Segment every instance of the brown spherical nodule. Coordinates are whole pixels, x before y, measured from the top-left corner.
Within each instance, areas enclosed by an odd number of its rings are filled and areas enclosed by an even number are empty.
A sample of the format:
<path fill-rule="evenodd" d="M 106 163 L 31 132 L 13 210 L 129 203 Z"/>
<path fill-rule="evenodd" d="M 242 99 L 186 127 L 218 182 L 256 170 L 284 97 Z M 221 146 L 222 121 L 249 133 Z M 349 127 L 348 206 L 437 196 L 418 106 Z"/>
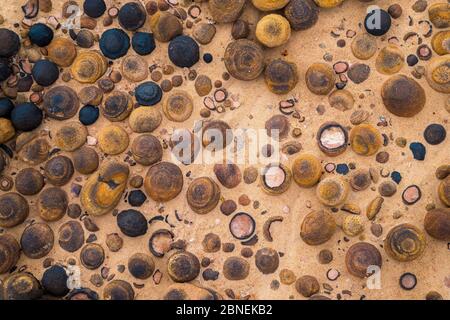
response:
<path fill-rule="evenodd" d="M 122 61 L 121 67 L 122 71 L 122 75 L 131 82 L 140 82 L 144 80 L 148 77 L 149 73 L 148 62 L 138 55 L 130 55 L 125 57 Z"/>
<path fill-rule="evenodd" d="M 434 51 L 440 56 L 449 54 L 450 52 L 450 30 L 443 30 L 445 31 L 440 31 L 434 34 L 431 40 L 431 44 Z"/>
<path fill-rule="evenodd" d="M 249 81 L 256 79 L 264 70 L 264 52 L 260 45 L 250 40 L 245 39 L 241 39 L 230 43 L 225 50 L 224 59 L 226 68 L 231 75 L 238 80 Z"/>
<path fill-rule="evenodd" d="M 75 252 L 83 246 L 85 240 L 83 226 L 77 221 L 69 221 L 60 226 L 58 233 L 58 242 L 61 248 L 66 251 L 71 253 Z"/>
<path fill-rule="evenodd" d="M 274 115 L 265 122 L 265 127 L 267 135 L 272 138 L 278 141 L 279 141 L 287 137 L 290 129 L 290 125 L 289 120 L 286 116 L 282 115 Z"/>
<path fill-rule="evenodd" d="M 331 239 L 336 229 L 336 223 L 334 217 L 327 211 L 322 210 L 320 211 L 315 211 L 311 212 L 305 216 L 302 222 L 300 230 L 300 235 L 303 241 L 309 245 L 319 245 L 324 243 Z"/>
<path fill-rule="evenodd" d="M 379 130 L 375 127 L 369 124 L 361 124 L 356 126 L 350 131 L 350 135 L 349 139 L 353 151 L 359 155 L 370 156 L 376 153 L 380 149 L 383 144 L 383 141 Z"/>
<path fill-rule="evenodd" d="M 271 248 L 262 248 L 257 251 L 255 255 L 255 264 L 258 270 L 264 274 L 269 274 L 273 273 L 278 269 L 279 265 L 279 255 L 277 251 Z"/>
<path fill-rule="evenodd" d="M 216 164 L 213 169 L 214 173 L 215 173 L 216 177 L 223 186 L 229 189 L 232 189 L 238 186 L 242 180 L 242 176 L 241 172 L 239 168 L 236 164 L 230 163 L 224 164 Z"/>
<path fill-rule="evenodd" d="M 289 0 L 252 0 L 253 5 L 258 9 L 262 11 L 273 11 L 281 9 L 285 7 L 289 2 Z"/>
<path fill-rule="evenodd" d="M 198 258 L 193 254 L 189 252 L 177 252 L 170 257 L 167 263 L 167 270 L 170 277 L 173 281 L 178 282 L 188 282 L 193 280 L 199 275 L 200 271 L 200 263 Z"/>
<path fill-rule="evenodd" d="M 84 245 L 80 253 L 80 260 L 83 266 L 89 270 L 93 270 L 97 269 L 103 264 L 105 257 L 104 251 L 101 245 L 94 243 L 87 243 L 89 244 Z"/>
<path fill-rule="evenodd" d="M 63 186 L 69 182 L 72 177 L 74 173 L 74 167 L 71 159 L 63 155 L 59 155 L 54 157 L 47 162 L 44 167 L 44 174 L 48 182 L 56 186 Z"/>
<path fill-rule="evenodd" d="M 248 37 L 250 33 L 250 27 L 248 22 L 244 20 L 238 20 L 233 24 L 232 29 L 232 31 L 231 31 L 233 39 L 237 40 L 239 39 L 243 39 Z"/>
<path fill-rule="evenodd" d="M 74 151 L 82 146 L 86 141 L 88 133 L 86 127 L 80 123 L 76 122 L 68 122 L 59 127 L 56 132 L 54 137 L 55 145 L 64 151 Z"/>
<path fill-rule="evenodd" d="M 391 75 L 396 73 L 400 71 L 405 64 L 405 58 L 403 53 L 399 47 L 392 44 L 387 45 L 387 46 L 380 50 L 376 59 L 376 68 L 379 73 L 387 75 Z"/>
<path fill-rule="evenodd" d="M 123 280 L 113 280 L 106 285 L 103 291 L 103 298 L 106 300 L 134 300 L 135 294 L 133 289 L 131 285 L 127 282 Z"/>
<path fill-rule="evenodd" d="M 117 233 L 112 233 L 107 235 L 105 243 L 111 252 L 118 252 L 122 247 L 124 242 L 122 237 Z"/>
<path fill-rule="evenodd" d="M 0 290 L 0 296 L 5 300 L 36 300 L 42 297 L 44 292 L 39 281 L 33 274 L 26 272 L 17 272 L 12 274 L 5 279 L 3 284 Z"/>
<path fill-rule="evenodd" d="M 296 86 L 299 80 L 297 67 L 295 63 L 289 62 L 282 59 L 275 59 L 270 62 L 266 67 L 265 72 L 265 80 L 266 84 L 271 92 L 281 95 L 286 94 L 293 90 Z"/>
<path fill-rule="evenodd" d="M 29 205 L 26 199 L 21 195 L 14 192 L 11 192 L 0 195 L 0 227 L 5 228 L 11 228 L 16 226 L 20 224 L 25 221 L 29 214 Z"/>
<path fill-rule="evenodd" d="M 146 192 L 154 201 L 165 202 L 172 200 L 181 192 L 183 185 L 183 176 L 182 172 L 178 166 L 172 163 L 166 162 L 160 162 L 150 167 L 144 179 L 144 187 Z"/>
<path fill-rule="evenodd" d="M 249 274 L 250 270 L 250 266 L 248 262 L 244 259 L 239 257 L 230 257 L 225 260 L 225 261 L 223 265 L 223 273 L 224 277 L 228 280 L 234 281 L 243 280 L 247 278 Z"/>
<path fill-rule="evenodd" d="M 284 14 L 290 24 L 291 28 L 295 31 L 304 30 L 308 29 L 312 27 L 317 23 L 319 14 L 319 7 L 311 0 L 291 0 L 287 5 L 284 10 Z"/>
<path fill-rule="evenodd" d="M 301 187 L 308 188 L 312 187 L 318 183 L 322 175 L 322 167 L 321 163 L 319 159 L 313 155 L 304 153 L 298 156 L 294 161 L 291 168 L 293 177 L 295 182 Z"/>
<path fill-rule="evenodd" d="M 75 44 L 67 38 L 59 37 L 51 41 L 50 45 L 46 48 L 47 50 L 48 58 L 59 66 L 62 67 L 67 67 L 71 66 L 75 59 L 77 55 L 77 50 Z"/>
<path fill-rule="evenodd" d="M 12 235 L 8 234 L 0 234 L 0 274 L 6 273 L 14 267 L 18 261 L 20 256 L 20 247 L 17 241 Z"/>
<path fill-rule="evenodd" d="M 219 186 L 209 177 L 201 177 L 192 181 L 188 188 L 186 192 L 186 196 L 188 204 L 193 211 L 199 214 L 204 214 L 208 213 L 214 209 L 217 205 L 220 199 L 221 194 Z"/>
<path fill-rule="evenodd" d="M 163 150 L 162 146 L 160 142 L 156 137 L 151 134 L 142 134 L 135 138 L 131 146 L 131 152 L 135 161 L 145 166 L 149 166 L 154 164 L 162 160 Z"/>
<path fill-rule="evenodd" d="M 84 84 L 87 83 L 91 84 L 94 83 L 102 77 L 106 72 L 108 68 L 107 60 L 105 58 L 100 52 L 92 50 L 84 51 L 79 53 L 75 59 L 71 67 L 71 72 L 74 79 L 80 83 Z"/>
<path fill-rule="evenodd" d="M 367 60 L 374 56 L 378 49 L 376 37 L 371 35 L 367 33 L 359 33 L 353 40 L 351 44 L 351 48 L 353 55 L 357 58 L 361 60 Z"/>
<path fill-rule="evenodd" d="M 442 93 L 449 94 L 450 92 L 450 54 L 442 56 L 433 58 L 428 64 L 426 68 L 426 72 L 425 74 L 428 84 L 435 90 Z"/>
<path fill-rule="evenodd" d="M 4 118 L 0 118 L 0 143 L 4 143 L 8 141 L 13 138 L 16 132 L 15 133 L 15 129 L 12 123 L 9 119 Z"/>
<path fill-rule="evenodd" d="M 351 177 L 350 178 L 350 185 L 354 191 L 362 191 L 367 189 L 371 184 L 371 179 L 370 175 L 369 170 L 363 169 L 359 169 L 352 173 Z"/>
<path fill-rule="evenodd" d="M 216 234 L 212 233 L 207 233 L 202 241 L 202 246 L 204 251 L 208 253 L 212 253 L 217 252 L 220 250 L 221 246 L 221 241 L 220 237 Z"/>
<path fill-rule="evenodd" d="M 121 91 L 112 91 L 106 98 L 100 109 L 103 116 L 107 119 L 112 122 L 119 122 L 125 120 L 130 114 L 132 112 L 133 104 L 132 98 L 126 93 Z"/>
<path fill-rule="evenodd" d="M 382 257 L 378 249 L 373 245 L 369 243 L 363 242 L 358 242 L 350 247 L 346 253 L 345 262 L 348 272 L 353 275 L 360 278 L 364 278 L 376 271 L 378 271 L 374 269 L 376 267 L 381 268 L 382 264 Z"/>
<path fill-rule="evenodd" d="M 81 103 L 85 105 L 88 105 L 99 106 L 103 99 L 103 91 L 95 85 L 90 85 L 92 86 L 86 86 L 84 87 L 78 92 L 78 96 Z"/>
<path fill-rule="evenodd" d="M 33 259 L 39 259 L 46 256 L 52 249 L 54 244 L 54 234 L 51 228 L 47 224 L 43 223 L 36 223 L 27 227 L 23 232 L 20 240 L 20 244 L 23 252 L 28 258 Z"/>
<path fill-rule="evenodd" d="M 193 111 L 194 103 L 192 98 L 186 91 L 176 90 L 168 95 L 164 102 L 162 107 L 164 114 L 170 121 L 179 122 L 183 122 L 189 119 Z M 197 80 L 201 77 L 199 76 Z"/>
<path fill-rule="evenodd" d="M 138 133 L 143 133 L 152 132 L 159 127 L 162 121 L 162 115 L 160 111 L 156 108 L 150 107 L 140 107 L 133 110 L 130 115 L 128 121 L 131 128 L 133 132 Z"/>
<path fill-rule="evenodd" d="M 212 17 L 215 22 L 220 23 L 230 23 L 235 21 L 238 19 L 242 12 L 246 3 L 246 0 L 209 0 L 209 10 Z"/>
<path fill-rule="evenodd" d="M 37 170 L 33 168 L 25 168 L 18 172 L 15 178 L 15 185 L 16 189 L 20 194 L 25 195 L 33 195 L 37 194 L 41 191 L 45 184 L 44 180 L 44 176 Z"/>
<path fill-rule="evenodd" d="M 305 76 L 306 85 L 311 92 L 317 95 L 326 95 L 331 92 L 334 87 L 336 79 L 335 73 L 332 67 L 324 63 L 313 63 L 308 69 Z"/>
<path fill-rule="evenodd" d="M 255 33 L 257 38 L 260 43 L 267 47 L 271 48 L 278 47 L 287 43 L 291 35 L 291 30 L 289 22 L 286 18 L 278 14 L 269 14 L 260 19 L 257 24 Z"/>
<path fill-rule="evenodd" d="M 317 187 L 316 192 L 317 197 L 320 202 L 325 205 L 330 207 L 337 206 L 344 203 L 348 195 L 349 191 L 349 185 L 347 181 L 340 177 L 331 176 L 322 180 Z"/>
<path fill-rule="evenodd" d="M 200 97 L 206 96 L 210 93 L 213 87 L 213 85 L 211 79 L 206 75 L 200 75 L 196 78 L 194 87 L 197 93 Z"/>
<path fill-rule="evenodd" d="M 231 128 L 228 123 L 221 120 L 212 120 L 203 124 L 202 141 L 202 145 L 209 151 L 213 150 L 218 151 L 224 149 L 228 144 L 232 143 L 233 139 L 233 134 Z"/>
<path fill-rule="evenodd" d="M 450 177 L 447 177 L 447 178 L 440 182 L 439 186 L 438 187 L 438 196 L 440 200 L 445 206 L 450 207 Z"/>
<path fill-rule="evenodd" d="M 49 187 L 51 188 L 44 189 L 39 195 L 37 202 L 38 211 L 41 218 L 47 222 L 51 222 L 60 220 L 65 214 L 67 210 L 68 204 L 68 197 L 65 191 L 58 187 Z"/>
<path fill-rule="evenodd" d="M 425 217 L 424 224 L 425 231 L 432 237 L 438 240 L 445 241 L 450 241 L 450 208 L 439 208 L 428 211 Z"/>
<path fill-rule="evenodd" d="M 425 91 L 417 81 L 404 75 L 395 75 L 385 81 L 382 87 L 381 94 L 386 109 L 393 114 L 400 117 L 412 117 L 421 112 L 425 105 L 426 99 Z"/>
<path fill-rule="evenodd" d="M 79 106 L 79 99 L 75 91 L 71 87 L 65 86 L 57 86 L 52 88 L 46 92 L 43 98 L 43 109 L 48 117 L 58 120 L 66 120 L 72 118 L 77 113 Z"/>
<path fill-rule="evenodd" d="M 115 125 L 109 125 L 99 130 L 98 137 L 98 144 L 100 148 L 105 154 L 112 155 L 116 155 L 121 153 L 125 151 L 129 144 L 129 137 L 126 131 L 122 127 Z"/>
<path fill-rule="evenodd" d="M 72 154 L 73 164 L 76 171 L 82 174 L 87 175 L 92 173 L 96 171 L 99 165 L 99 157 L 95 149 L 85 146 L 83 146 L 77 150 Z"/>
<path fill-rule="evenodd" d="M 405 223 L 397 226 L 391 229 L 388 234 L 384 242 L 384 247 L 387 254 L 392 258 L 398 261 L 405 262 L 414 260 L 421 256 L 425 248 L 425 238 L 423 232 L 413 225 Z"/>
<path fill-rule="evenodd" d="M 352 93 L 347 90 L 344 89 L 340 90 L 336 90 L 331 93 L 328 97 L 328 99 L 330 106 L 338 110 L 343 111 L 344 111 L 352 109 L 355 103 L 355 100 Z"/>
<path fill-rule="evenodd" d="M 296 291 L 305 297 L 310 297 L 319 292 L 320 290 L 320 286 L 318 281 L 315 277 L 308 275 L 306 275 L 301 277 L 296 281 L 295 286 Z"/>
<path fill-rule="evenodd" d="M 428 8 L 428 12 L 429 18 L 433 25 L 437 28 L 448 28 L 450 25 L 449 17 L 450 15 L 450 9 L 448 4 L 443 1 L 438 3 L 433 4 Z"/>
<path fill-rule="evenodd" d="M 154 36 L 158 41 L 163 42 L 168 42 L 177 36 L 182 34 L 183 30 L 183 26 L 180 20 L 176 16 L 169 12 L 165 11 L 159 11 L 153 15 L 150 20 L 150 27 L 152 31 Z"/>
<path fill-rule="evenodd" d="M 147 278 L 151 277 L 155 269 L 155 264 L 152 257 L 146 254 L 142 253 L 134 253 L 128 260 L 128 269 L 131 275 L 136 278 L 142 280 L 149 279 Z"/>

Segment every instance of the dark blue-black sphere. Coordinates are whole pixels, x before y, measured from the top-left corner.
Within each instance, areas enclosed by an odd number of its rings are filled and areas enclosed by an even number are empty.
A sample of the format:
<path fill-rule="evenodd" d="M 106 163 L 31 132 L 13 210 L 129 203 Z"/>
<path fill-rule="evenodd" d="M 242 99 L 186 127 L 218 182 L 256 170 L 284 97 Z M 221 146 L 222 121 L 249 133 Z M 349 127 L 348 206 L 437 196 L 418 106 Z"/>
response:
<path fill-rule="evenodd" d="M 213 60 L 213 56 L 209 53 L 205 53 L 203 56 L 203 58 L 204 62 L 209 63 L 211 63 Z"/>
<path fill-rule="evenodd" d="M 58 66 L 54 63 L 48 60 L 38 60 L 34 65 L 32 71 L 32 75 L 36 83 L 42 86 L 49 86 L 56 82 L 59 77 L 59 70 Z"/>
<path fill-rule="evenodd" d="M 104 1 L 105 0 L 85 0 L 83 5 L 84 13 L 88 16 L 92 18 L 98 18 L 102 16 L 106 10 L 106 5 Z"/>
<path fill-rule="evenodd" d="M 11 111 L 14 109 L 14 104 L 10 99 L 6 98 L 0 98 L 0 117 L 7 118 L 11 117 L 10 116 Z"/>
<path fill-rule="evenodd" d="M 42 23 L 36 23 L 31 27 L 29 31 L 28 36 L 31 42 L 32 43 L 40 47 L 44 47 L 50 44 L 53 39 L 54 35 L 54 33 L 52 29 L 46 25 Z"/>
<path fill-rule="evenodd" d="M 132 40 L 132 47 L 135 52 L 140 55 L 147 55 L 151 53 L 155 50 L 156 46 L 153 34 L 145 32 L 137 32 L 133 35 Z"/>
<path fill-rule="evenodd" d="M 129 193 L 128 198 L 128 204 L 134 207 L 139 207 L 144 204 L 144 203 L 147 199 L 146 195 L 140 190 L 133 190 Z"/>
<path fill-rule="evenodd" d="M 89 105 L 85 105 L 87 106 L 82 107 L 79 112 L 79 119 L 82 124 L 87 126 L 95 123 L 99 117 L 99 108 L 95 106 Z"/>
<path fill-rule="evenodd" d="M 127 54 L 130 46 L 130 39 L 128 35 L 121 29 L 114 28 L 108 30 L 103 33 L 100 39 L 99 43 L 100 49 L 105 57 L 112 59 L 117 59 Z"/>
<path fill-rule="evenodd" d="M 21 45 L 19 36 L 14 32 L 8 29 L 4 28 L 0 28 L 0 57 L 7 58 L 9 58 L 15 55 L 19 50 Z"/>
<path fill-rule="evenodd" d="M 10 77 L 12 73 L 12 68 L 11 70 L 10 64 L 8 60 L 3 58 L 0 58 L 0 82 L 5 80 L 9 78 Z"/>
<path fill-rule="evenodd" d="M 117 217 L 117 222 L 118 226 L 122 233 L 130 237 L 137 237 L 146 234 L 148 228 L 148 224 L 146 219 L 144 215 L 140 212 L 136 210 L 131 209 L 125 210 L 120 212 Z"/>
<path fill-rule="evenodd" d="M 364 23 L 365 28 L 368 33 L 375 36 L 381 36 L 387 33 L 391 26 L 391 17 L 388 12 L 382 9 L 375 9 L 368 13 L 366 16 Z"/>
<path fill-rule="evenodd" d="M 146 16 L 147 16 L 145 8 L 140 3 L 136 2 L 128 2 L 120 8 L 118 15 L 118 20 L 121 27 L 127 30 L 131 31 L 135 31 L 143 26 L 146 20 Z"/>
<path fill-rule="evenodd" d="M 446 138 L 446 130 L 444 126 L 440 124 L 431 124 L 425 129 L 424 133 L 424 137 L 427 143 L 431 145 L 437 145 L 443 142 Z"/>
<path fill-rule="evenodd" d="M 199 47 L 196 41 L 190 37 L 185 35 L 182 35 L 175 38 L 169 43 L 168 50 L 168 54 L 170 59 L 176 66 L 184 68 L 185 67 L 190 68 L 199 61 Z"/>
<path fill-rule="evenodd" d="M 149 81 L 143 83 L 136 87 L 135 92 L 135 96 L 136 100 L 140 105 L 145 106 L 152 106 L 160 102 L 162 98 L 162 90 L 159 85 L 153 82 Z"/>
<path fill-rule="evenodd" d="M 57 265 L 54 265 L 44 271 L 42 278 L 41 283 L 46 292 L 53 296 L 58 297 L 62 297 L 68 294 L 69 290 L 67 284 L 68 277 L 65 269 L 61 266 Z"/>
<path fill-rule="evenodd" d="M 43 114 L 41 110 L 33 103 L 21 103 L 16 106 L 11 112 L 10 117 L 12 123 L 16 130 L 21 131 L 31 131 L 37 128 L 41 123 L 43 118 Z"/>

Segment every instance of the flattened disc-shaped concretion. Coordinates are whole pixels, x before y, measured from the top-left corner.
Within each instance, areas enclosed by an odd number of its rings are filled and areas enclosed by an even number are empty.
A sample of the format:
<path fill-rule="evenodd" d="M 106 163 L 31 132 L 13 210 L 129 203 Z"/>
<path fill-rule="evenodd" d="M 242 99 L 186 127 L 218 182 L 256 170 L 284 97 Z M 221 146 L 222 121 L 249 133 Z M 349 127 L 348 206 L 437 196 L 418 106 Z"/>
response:
<path fill-rule="evenodd" d="M 29 212 L 29 206 L 27 201 L 24 197 L 19 194 L 14 192 L 9 192 L 11 193 L 6 193 L 0 196 L 0 227 L 7 228 L 11 228 L 16 226 L 20 224 L 25 221 L 28 216 Z"/>
<path fill-rule="evenodd" d="M 54 234 L 51 228 L 47 224 L 43 223 L 36 223 L 29 226 L 23 231 L 20 242 L 23 253 L 30 259 L 38 259 L 44 257 L 52 250 L 54 243 Z"/>
<path fill-rule="evenodd" d="M 81 248 L 84 243 L 85 238 L 84 237 L 84 231 L 82 225 L 77 221 L 68 221 L 62 225 L 59 229 L 58 234 L 58 243 L 62 249 L 68 252 L 74 252 Z"/>
<path fill-rule="evenodd" d="M 98 172 L 90 176 L 83 187 L 80 197 L 81 204 L 88 213 L 95 216 L 103 215 L 114 209 L 120 200 L 123 192 L 125 190 L 129 174 L 129 169 L 126 165 L 113 161 L 102 164 Z"/>
<path fill-rule="evenodd" d="M 382 259 L 381 255 L 379 251 L 376 247 L 371 244 L 363 242 L 359 242 L 351 246 L 349 250 L 347 251 L 345 261 L 348 271 L 353 275 L 362 278 L 366 277 L 369 274 L 375 270 L 370 270 L 374 266 L 381 267 L 382 263 Z"/>
<path fill-rule="evenodd" d="M 230 43 L 226 49 L 224 57 L 225 65 L 230 74 L 237 79 L 247 81 L 255 80 L 263 71 L 264 67 L 264 54 L 261 46 L 254 42 L 246 39 L 241 39 Z"/>
<path fill-rule="evenodd" d="M 69 67 L 73 62 L 77 54 L 77 50 L 75 44 L 67 38 L 60 37 L 53 40 L 47 48 L 48 54 L 49 59 L 61 67 Z"/>
<path fill-rule="evenodd" d="M 58 120 L 65 120 L 73 117 L 77 113 L 79 106 L 79 100 L 75 91 L 69 87 L 65 86 L 58 86 L 51 89 L 45 94 L 43 103 L 43 107 L 47 115 L 51 118 Z"/>
<path fill-rule="evenodd" d="M 14 267 L 18 261 L 20 256 L 20 247 L 17 241 L 12 235 L 8 234 L 1 234 L 0 237 L 0 274 L 6 273 Z"/>
<path fill-rule="evenodd" d="M 146 192 L 154 201 L 165 202 L 172 200 L 181 192 L 183 185 L 183 174 L 179 167 L 172 163 L 166 162 L 162 162 L 152 166 L 148 171 L 144 181 L 144 187 Z"/>
<path fill-rule="evenodd" d="M 106 59 L 97 51 L 83 51 L 78 54 L 71 67 L 71 71 L 73 78 L 77 81 L 81 83 L 94 83 L 104 75 L 108 67 Z"/>
<path fill-rule="evenodd" d="M 426 100 L 425 92 L 421 85 L 415 80 L 409 77 L 402 75 L 395 75 L 390 78 L 383 84 L 381 93 L 385 107 L 390 112 L 400 117 L 412 117 L 418 114 L 424 108 Z"/>
<path fill-rule="evenodd" d="M 323 211 L 315 211 L 308 214 L 304 218 L 301 226 L 300 235 L 304 242 L 310 245 L 317 245 L 322 244 L 328 241 L 333 235 L 335 231 L 336 227 L 336 223 L 333 216 L 329 212 L 321 210 Z"/>
<path fill-rule="evenodd" d="M 190 184 L 186 194 L 187 200 L 189 205 L 193 211 L 199 214 L 205 214 L 209 212 L 214 209 L 217 205 L 220 199 L 220 191 L 219 187 L 211 178 L 205 177 L 201 177 L 196 179 Z"/>
<path fill-rule="evenodd" d="M 218 23 L 228 23 L 236 21 L 239 17 L 245 5 L 246 0 L 209 0 L 209 7 L 210 13 L 215 21 Z"/>
<path fill-rule="evenodd" d="M 133 107 L 132 99 L 127 93 L 119 91 L 114 91 L 107 97 L 104 103 L 101 108 L 102 113 L 106 118 L 112 122 L 116 122 L 121 121 L 127 118 L 131 112 Z"/>
<path fill-rule="evenodd" d="M 388 234 L 384 242 L 384 248 L 387 254 L 392 258 L 398 261 L 410 261 L 414 260 L 420 256 L 423 252 L 425 248 L 425 238 L 423 232 L 413 225 L 405 223 L 397 226 L 391 229 Z"/>

